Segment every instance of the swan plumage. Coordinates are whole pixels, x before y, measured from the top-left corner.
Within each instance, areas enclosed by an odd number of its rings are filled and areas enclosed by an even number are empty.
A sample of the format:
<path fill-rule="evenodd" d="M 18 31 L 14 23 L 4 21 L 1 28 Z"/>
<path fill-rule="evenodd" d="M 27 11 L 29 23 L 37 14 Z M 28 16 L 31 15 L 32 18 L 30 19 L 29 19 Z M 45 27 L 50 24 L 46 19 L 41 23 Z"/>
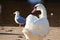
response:
<path fill-rule="evenodd" d="M 22 31 L 26 38 L 26 39 L 31 40 L 41 39 L 47 35 L 49 31 L 49 23 L 47 17 L 47 13 L 46 9 L 43 4 L 35 4 L 37 5 L 33 6 L 37 8 L 33 10 L 32 13 L 34 13 L 36 11 L 41 11 L 41 14 L 39 16 L 39 18 L 38 18 L 35 16 L 31 14 L 27 16 L 26 21 L 25 29 L 24 27 Z M 37 38 L 34 38 L 36 37 L 37 35 Z M 34 36 L 34 37 L 33 37 L 33 36 Z"/>

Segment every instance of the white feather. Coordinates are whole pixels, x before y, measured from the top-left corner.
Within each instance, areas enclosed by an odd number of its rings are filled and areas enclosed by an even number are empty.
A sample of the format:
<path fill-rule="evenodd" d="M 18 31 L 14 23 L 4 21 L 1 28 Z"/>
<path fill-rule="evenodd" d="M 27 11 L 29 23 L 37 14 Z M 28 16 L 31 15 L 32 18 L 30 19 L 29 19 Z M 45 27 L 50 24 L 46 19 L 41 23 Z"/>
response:
<path fill-rule="evenodd" d="M 37 17 L 32 15 L 28 15 L 28 17 L 26 19 L 26 23 L 25 27 L 22 32 L 23 32 L 26 38 L 27 39 L 31 40 L 35 39 L 34 40 L 38 39 L 42 39 L 42 37 L 44 37 L 48 34 L 49 30 L 49 23 L 47 19 L 47 13 L 45 8 L 43 4 L 38 4 L 34 6 L 39 6 L 37 7 L 37 11 L 40 10 L 41 12 L 41 14 L 39 18 L 37 18 Z M 37 35 L 37 38 L 35 38 L 36 37 Z M 34 37 L 33 37 L 33 36 L 34 36 Z"/>

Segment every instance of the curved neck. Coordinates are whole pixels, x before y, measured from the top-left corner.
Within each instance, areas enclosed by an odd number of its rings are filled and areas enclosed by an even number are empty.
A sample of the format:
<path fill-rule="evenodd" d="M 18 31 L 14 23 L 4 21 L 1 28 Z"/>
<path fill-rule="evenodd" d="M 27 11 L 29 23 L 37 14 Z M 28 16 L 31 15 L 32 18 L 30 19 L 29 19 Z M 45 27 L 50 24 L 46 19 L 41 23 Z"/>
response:
<path fill-rule="evenodd" d="M 41 11 L 41 15 L 40 13 L 39 18 L 43 18 L 41 17 L 47 18 L 47 13 L 45 8 L 44 8 L 39 11 Z"/>

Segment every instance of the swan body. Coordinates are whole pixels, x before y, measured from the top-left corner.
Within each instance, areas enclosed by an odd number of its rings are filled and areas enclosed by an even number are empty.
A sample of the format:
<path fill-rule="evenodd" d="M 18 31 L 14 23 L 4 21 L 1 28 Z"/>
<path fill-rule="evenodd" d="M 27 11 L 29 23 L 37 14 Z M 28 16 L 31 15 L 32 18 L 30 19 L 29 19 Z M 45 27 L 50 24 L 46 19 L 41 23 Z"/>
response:
<path fill-rule="evenodd" d="M 31 12 L 34 13 L 36 11 L 41 11 L 41 16 L 40 14 L 38 19 L 36 16 L 35 16 L 31 14 L 27 16 L 26 21 L 26 22 L 25 29 L 24 27 L 22 31 L 26 38 L 26 39 L 31 40 L 43 40 L 43 37 L 47 36 L 47 35 L 49 31 L 49 22 L 48 22 L 46 9 L 43 4 L 38 4 L 33 7 L 37 7 Z"/>

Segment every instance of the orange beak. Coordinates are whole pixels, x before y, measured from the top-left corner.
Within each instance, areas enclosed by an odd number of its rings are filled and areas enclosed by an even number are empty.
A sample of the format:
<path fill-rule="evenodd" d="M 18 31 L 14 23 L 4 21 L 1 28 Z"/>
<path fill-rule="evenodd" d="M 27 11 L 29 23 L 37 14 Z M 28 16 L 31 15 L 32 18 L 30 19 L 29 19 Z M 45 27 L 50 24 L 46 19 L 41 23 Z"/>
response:
<path fill-rule="evenodd" d="M 37 10 L 35 8 L 34 8 L 31 13 L 33 13 Z"/>

